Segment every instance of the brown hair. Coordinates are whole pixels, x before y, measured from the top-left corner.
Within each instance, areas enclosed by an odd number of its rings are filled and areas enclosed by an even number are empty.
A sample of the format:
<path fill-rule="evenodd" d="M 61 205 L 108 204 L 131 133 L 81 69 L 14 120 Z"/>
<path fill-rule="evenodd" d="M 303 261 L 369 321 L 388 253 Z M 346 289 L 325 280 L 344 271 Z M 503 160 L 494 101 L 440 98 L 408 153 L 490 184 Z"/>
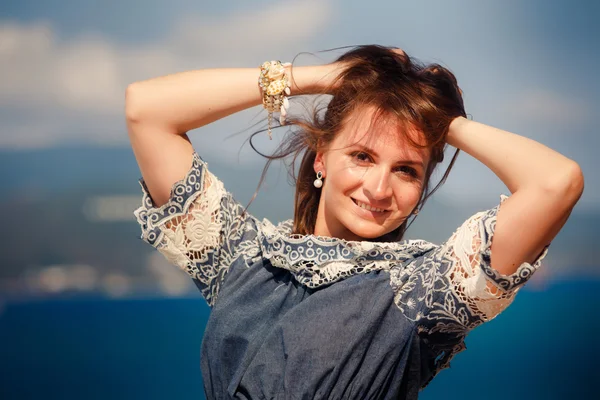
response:
<path fill-rule="evenodd" d="M 313 166 L 317 151 L 327 149 L 351 113 L 361 107 L 370 106 L 375 108 L 377 117 L 382 116 L 391 117 L 404 127 L 412 127 L 421 132 L 425 143 L 420 143 L 408 135 L 406 130 L 399 130 L 414 147 L 430 149 L 430 160 L 426 169 L 423 190 L 417 207 L 422 208 L 426 201 L 445 181 L 458 155 L 458 149 L 439 183 L 430 191 L 430 178 L 436 166 L 443 161 L 447 135 L 450 123 L 456 117 L 466 115 L 460 90 L 455 77 L 449 70 L 437 64 L 423 65 L 397 49 L 374 45 L 357 46 L 336 60 L 342 65 L 341 72 L 330 87 L 324 89 L 323 93 L 332 95 L 330 102 L 323 106 L 314 108 L 311 119 L 288 118 L 288 122 L 292 127 L 274 154 L 264 156 L 268 159 L 261 178 L 261 184 L 271 162 L 280 159 L 285 161 L 290 177 L 296 188 L 295 193 L 293 234 L 313 234 L 315 226 L 321 191 L 313 186 L 315 175 Z M 408 218 L 398 228 L 375 241 L 400 241 L 409 225 Z M 301 155 L 301 161 L 296 176 L 296 164 Z"/>

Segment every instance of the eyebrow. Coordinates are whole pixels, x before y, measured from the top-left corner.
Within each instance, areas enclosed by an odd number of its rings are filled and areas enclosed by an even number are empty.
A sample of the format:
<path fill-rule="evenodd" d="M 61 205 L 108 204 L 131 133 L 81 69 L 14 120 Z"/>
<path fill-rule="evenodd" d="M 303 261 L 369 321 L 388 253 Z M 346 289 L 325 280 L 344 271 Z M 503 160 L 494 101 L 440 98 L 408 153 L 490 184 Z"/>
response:
<path fill-rule="evenodd" d="M 404 164 L 415 165 L 419 166 L 424 167 L 424 163 L 422 160 L 412 159 L 404 159 L 396 161 L 396 164 Z M 380 157 L 379 156 L 376 151 L 372 149 L 361 144 L 356 144 L 351 147 L 356 147 L 363 151 L 367 152 L 371 154 L 376 157 Z"/>

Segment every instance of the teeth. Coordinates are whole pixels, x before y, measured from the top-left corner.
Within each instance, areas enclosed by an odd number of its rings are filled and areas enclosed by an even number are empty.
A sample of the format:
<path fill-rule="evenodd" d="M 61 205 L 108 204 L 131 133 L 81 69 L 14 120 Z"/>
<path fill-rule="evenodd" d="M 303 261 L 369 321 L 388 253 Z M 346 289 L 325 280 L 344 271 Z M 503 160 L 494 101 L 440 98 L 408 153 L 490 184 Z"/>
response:
<path fill-rule="evenodd" d="M 372 207 L 368 205 L 357 200 L 355 200 L 356 204 L 360 207 L 369 211 L 380 212 L 384 212 L 385 210 L 377 208 Z"/>

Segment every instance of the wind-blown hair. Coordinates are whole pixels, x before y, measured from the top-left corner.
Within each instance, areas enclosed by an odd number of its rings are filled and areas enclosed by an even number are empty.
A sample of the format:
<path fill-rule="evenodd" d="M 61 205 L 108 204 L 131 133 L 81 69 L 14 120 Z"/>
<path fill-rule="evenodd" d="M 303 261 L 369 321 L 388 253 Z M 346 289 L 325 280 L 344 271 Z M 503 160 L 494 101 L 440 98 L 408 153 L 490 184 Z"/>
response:
<path fill-rule="evenodd" d="M 288 124 L 292 126 L 276 151 L 271 155 L 264 155 L 268 160 L 261 178 L 261 184 L 271 161 L 283 159 L 295 188 L 293 234 L 313 234 L 321 192 L 313 184 L 315 177 L 313 166 L 317 151 L 326 150 L 340 131 L 349 115 L 366 106 L 375 108 L 374 118 L 392 118 L 394 123 L 408 129 L 398 129 L 398 133 L 414 147 L 430 149 L 430 159 L 426 169 L 423 190 L 417 207 L 421 209 L 427 200 L 445 181 L 458 155 L 457 150 L 439 183 L 431 190 L 430 178 L 437 165 L 443 161 L 447 135 L 450 123 L 456 117 L 466 115 L 460 90 L 455 77 L 449 70 L 437 64 L 424 65 L 397 49 L 374 45 L 357 46 L 339 57 L 340 72 L 330 87 L 324 88 L 323 93 L 332 95 L 329 103 L 320 107 L 315 107 L 310 118 L 288 118 Z M 379 241 L 398 241 L 402 239 L 409 224 L 415 219 L 413 215 L 392 232 L 372 240 Z M 417 140 L 406 132 L 415 130 L 423 134 Z M 299 169 L 296 162 L 301 159 Z M 370 130 L 370 134 L 378 134 Z"/>

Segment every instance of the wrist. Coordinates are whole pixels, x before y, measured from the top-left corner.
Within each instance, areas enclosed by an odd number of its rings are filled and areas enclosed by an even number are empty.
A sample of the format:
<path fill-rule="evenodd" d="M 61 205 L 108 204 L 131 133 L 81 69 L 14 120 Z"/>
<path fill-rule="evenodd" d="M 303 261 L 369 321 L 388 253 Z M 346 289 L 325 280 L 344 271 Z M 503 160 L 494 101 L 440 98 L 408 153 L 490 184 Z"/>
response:
<path fill-rule="evenodd" d="M 467 118 L 460 116 L 453 119 L 449 126 L 449 128 L 446 140 L 447 143 L 454 147 L 458 147 L 458 142 L 457 138 L 458 134 L 464 125 L 470 122 Z"/>

